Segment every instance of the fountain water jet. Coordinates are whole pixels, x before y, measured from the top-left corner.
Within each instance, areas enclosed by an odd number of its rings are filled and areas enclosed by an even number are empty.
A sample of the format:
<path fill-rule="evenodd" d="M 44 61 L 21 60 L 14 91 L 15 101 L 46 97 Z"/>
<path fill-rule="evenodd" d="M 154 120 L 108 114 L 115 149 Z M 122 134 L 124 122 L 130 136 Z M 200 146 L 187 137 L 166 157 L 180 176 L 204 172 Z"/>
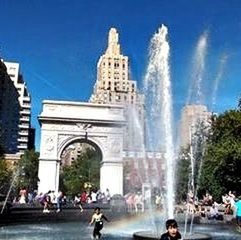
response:
<path fill-rule="evenodd" d="M 208 41 L 208 33 L 206 30 L 200 37 L 196 46 L 192 61 L 192 65 L 191 74 L 190 81 L 191 79 L 190 86 L 188 91 L 188 95 L 187 104 L 191 102 L 196 102 L 197 104 L 201 102 L 203 97 L 202 88 L 203 75 L 205 70 L 205 61 L 207 53 Z"/>
<path fill-rule="evenodd" d="M 202 88 L 205 70 L 207 51 L 208 53 L 208 40 L 209 36 L 208 31 L 204 31 L 204 32 L 199 38 L 193 55 L 190 81 L 190 86 L 188 90 L 188 95 L 187 104 L 193 104 L 199 107 L 200 109 L 204 107 L 203 102 L 204 104 L 203 93 Z M 202 157 L 204 154 L 205 139 L 201 140 L 202 149 L 201 158 L 199 159 L 197 158 L 200 145 L 200 136 L 202 139 L 202 134 L 204 133 L 204 129 L 202 113 L 197 111 L 196 115 L 197 115 L 195 120 L 194 118 L 189 129 L 190 141 L 190 152 L 191 170 L 189 178 L 188 193 L 192 193 L 193 197 L 193 200 L 195 200 L 197 195 L 197 187 L 196 185 L 199 178 L 202 162 Z M 187 224 L 188 212 L 186 212 L 185 222 L 184 235 L 185 237 L 187 230 Z M 192 234 L 192 229 L 194 216 L 192 213 L 191 217 L 191 221 L 189 234 Z M 187 195 L 187 202 L 189 197 Z"/>
<path fill-rule="evenodd" d="M 224 53 L 224 55 L 223 53 L 219 62 L 219 66 L 217 74 L 217 76 L 215 77 L 213 90 L 212 95 L 212 108 L 216 103 L 216 98 L 218 87 L 220 80 L 222 77 L 224 72 L 225 66 L 227 62 L 228 58 L 228 55 Z"/>
<path fill-rule="evenodd" d="M 20 171 L 18 168 L 17 170 L 13 175 L 12 182 L 11 180 L 10 186 L 8 190 L 7 194 L 2 207 L 0 214 L 3 214 L 5 208 L 7 204 L 7 202 L 8 200 L 13 187 L 16 180 L 19 175 Z"/>
<path fill-rule="evenodd" d="M 146 75 L 144 79 L 144 90 L 146 98 L 147 120 L 147 126 L 149 134 L 148 139 L 148 147 L 155 151 L 164 152 L 165 163 L 166 171 L 165 182 L 168 183 L 168 188 L 166 184 L 166 192 L 165 205 L 167 206 L 167 210 L 166 214 L 168 218 L 172 218 L 174 211 L 174 175 L 173 168 L 175 156 L 174 153 L 172 118 L 172 99 L 170 75 L 169 58 L 170 53 L 169 52 L 170 48 L 167 39 L 168 30 L 166 26 L 162 25 L 154 35 L 151 40 L 149 56 L 149 62 Z"/>
<path fill-rule="evenodd" d="M 173 218 L 174 214 L 174 170 L 175 172 L 174 163 L 175 159 L 176 159 L 173 139 L 174 133 L 173 134 L 172 103 L 171 81 L 169 61 L 170 49 L 167 39 L 168 30 L 166 26 L 162 25 L 154 35 L 151 40 L 149 56 L 149 62 L 146 75 L 144 79 L 144 90 L 146 98 L 146 108 L 148 136 L 148 147 L 151 147 L 155 151 L 164 152 L 165 168 L 166 168 L 165 185 L 166 191 L 165 200 L 166 212 L 165 214 L 167 218 Z M 197 86 L 198 92 L 197 96 L 201 99 L 201 88 L 202 74 L 204 67 L 204 60 L 207 41 L 207 33 L 200 40 L 197 49 L 197 54 L 196 58 L 198 62 L 197 69 L 198 77 Z M 137 232 L 133 234 L 134 239 L 159 239 L 158 233 L 146 231 L 144 232 Z M 202 234 L 190 234 L 183 239 L 211 239 L 208 235 Z M 200 61 L 200 56 L 202 57 Z"/>

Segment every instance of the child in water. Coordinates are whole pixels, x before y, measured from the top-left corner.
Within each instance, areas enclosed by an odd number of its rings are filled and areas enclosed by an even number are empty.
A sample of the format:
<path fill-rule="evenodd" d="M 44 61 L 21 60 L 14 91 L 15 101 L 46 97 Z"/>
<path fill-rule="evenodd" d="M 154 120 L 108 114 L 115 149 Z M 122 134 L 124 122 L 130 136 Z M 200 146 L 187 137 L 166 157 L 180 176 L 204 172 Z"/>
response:
<path fill-rule="evenodd" d="M 94 211 L 94 214 L 92 216 L 91 222 L 88 224 L 92 225 L 94 222 L 95 224 L 93 232 L 93 238 L 96 239 L 100 239 L 101 235 L 100 231 L 103 227 L 103 219 L 107 221 L 108 223 L 108 219 L 104 216 L 103 212 L 102 214 L 99 207 L 96 207 Z"/>
<path fill-rule="evenodd" d="M 178 226 L 176 220 L 174 219 L 170 219 L 166 221 L 166 226 L 167 232 L 161 235 L 161 236 L 160 240 L 177 240 L 181 239 L 181 235 L 178 230 Z"/>

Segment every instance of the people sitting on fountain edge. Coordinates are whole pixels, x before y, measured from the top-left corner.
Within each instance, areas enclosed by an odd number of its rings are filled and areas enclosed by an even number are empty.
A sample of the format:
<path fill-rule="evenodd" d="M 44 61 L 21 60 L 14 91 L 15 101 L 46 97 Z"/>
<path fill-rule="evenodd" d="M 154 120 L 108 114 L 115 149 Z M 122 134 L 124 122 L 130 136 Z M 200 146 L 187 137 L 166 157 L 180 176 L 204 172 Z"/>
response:
<path fill-rule="evenodd" d="M 178 230 L 178 225 L 175 219 L 168 219 L 166 222 L 166 226 L 167 232 L 163 234 L 162 233 L 160 240 L 177 240 L 181 239 L 181 235 L 179 231 Z"/>
<path fill-rule="evenodd" d="M 212 219 L 217 220 L 223 220 L 223 216 L 221 213 L 220 215 L 217 207 L 218 204 L 216 203 L 215 205 L 215 203 L 210 207 L 209 214 L 208 213 L 207 218 L 210 220 L 214 220 Z"/>

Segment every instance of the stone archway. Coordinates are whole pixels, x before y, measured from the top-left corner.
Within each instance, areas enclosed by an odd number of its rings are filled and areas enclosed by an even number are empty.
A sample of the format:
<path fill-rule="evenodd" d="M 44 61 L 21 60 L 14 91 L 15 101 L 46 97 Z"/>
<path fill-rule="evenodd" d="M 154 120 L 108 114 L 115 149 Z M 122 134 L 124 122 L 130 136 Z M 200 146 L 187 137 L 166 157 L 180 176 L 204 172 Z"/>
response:
<path fill-rule="evenodd" d="M 71 165 L 71 162 L 75 160 L 80 156 L 82 152 L 86 150 L 86 148 L 94 150 L 93 149 L 97 152 L 97 153 L 101 162 L 102 162 L 103 156 L 102 152 L 98 145 L 87 138 L 86 137 L 84 138 L 78 137 L 80 138 L 74 138 L 66 143 L 65 144 L 60 151 L 60 155 L 59 158 L 61 162 L 61 165 Z"/>
<path fill-rule="evenodd" d="M 98 145 L 94 143 L 87 138 L 82 138 L 76 139 L 66 144 L 63 150 L 60 155 L 60 168 L 59 185 L 59 189 L 63 191 L 68 191 L 70 187 L 74 191 L 80 193 L 87 185 L 87 183 L 91 184 L 92 188 L 97 190 L 100 189 L 100 168 L 103 157 L 101 156 L 103 155 Z M 69 181 L 65 181 L 69 178 L 66 178 L 66 169 L 68 173 L 71 169 L 75 169 L 75 174 L 77 174 L 74 180 L 78 179 L 79 184 L 74 186 L 70 185 Z M 69 166 L 74 166 L 74 168 Z M 78 170 L 76 173 L 76 168 Z"/>
<path fill-rule="evenodd" d="M 100 187 L 103 192 L 108 188 L 112 194 L 123 194 L 123 161 L 122 157 L 123 149 L 123 126 L 125 125 L 125 121 L 123 107 L 114 105 L 102 105 L 87 103 L 60 101 L 51 101 L 45 100 L 43 103 L 43 109 L 39 117 L 39 121 L 41 126 L 41 139 L 39 165 L 39 181 L 38 192 L 46 192 L 50 190 L 58 191 L 59 183 L 60 155 L 64 148 L 71 142 L 82 139 L 90 142 L 98 147 L 102 153 L 102 157 L 100 173 Z"/>

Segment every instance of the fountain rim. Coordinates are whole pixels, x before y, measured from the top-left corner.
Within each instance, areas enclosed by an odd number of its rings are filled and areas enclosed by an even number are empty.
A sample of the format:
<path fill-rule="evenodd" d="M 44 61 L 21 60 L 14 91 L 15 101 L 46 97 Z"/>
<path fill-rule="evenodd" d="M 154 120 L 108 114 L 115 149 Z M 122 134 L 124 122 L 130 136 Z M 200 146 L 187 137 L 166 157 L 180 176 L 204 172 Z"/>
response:
<path fill-rule="evenodd" d="M 133 238 L 136 240 L 159 240 L 161 236 L 156 233 L 153 231 L 140 231 L 133 233 Z M 182 238 L 184 240 L 210 240 L 213 238 L 208 234 L 204 233 L 194 232 L 193 234 L 187 235 Z"/>

